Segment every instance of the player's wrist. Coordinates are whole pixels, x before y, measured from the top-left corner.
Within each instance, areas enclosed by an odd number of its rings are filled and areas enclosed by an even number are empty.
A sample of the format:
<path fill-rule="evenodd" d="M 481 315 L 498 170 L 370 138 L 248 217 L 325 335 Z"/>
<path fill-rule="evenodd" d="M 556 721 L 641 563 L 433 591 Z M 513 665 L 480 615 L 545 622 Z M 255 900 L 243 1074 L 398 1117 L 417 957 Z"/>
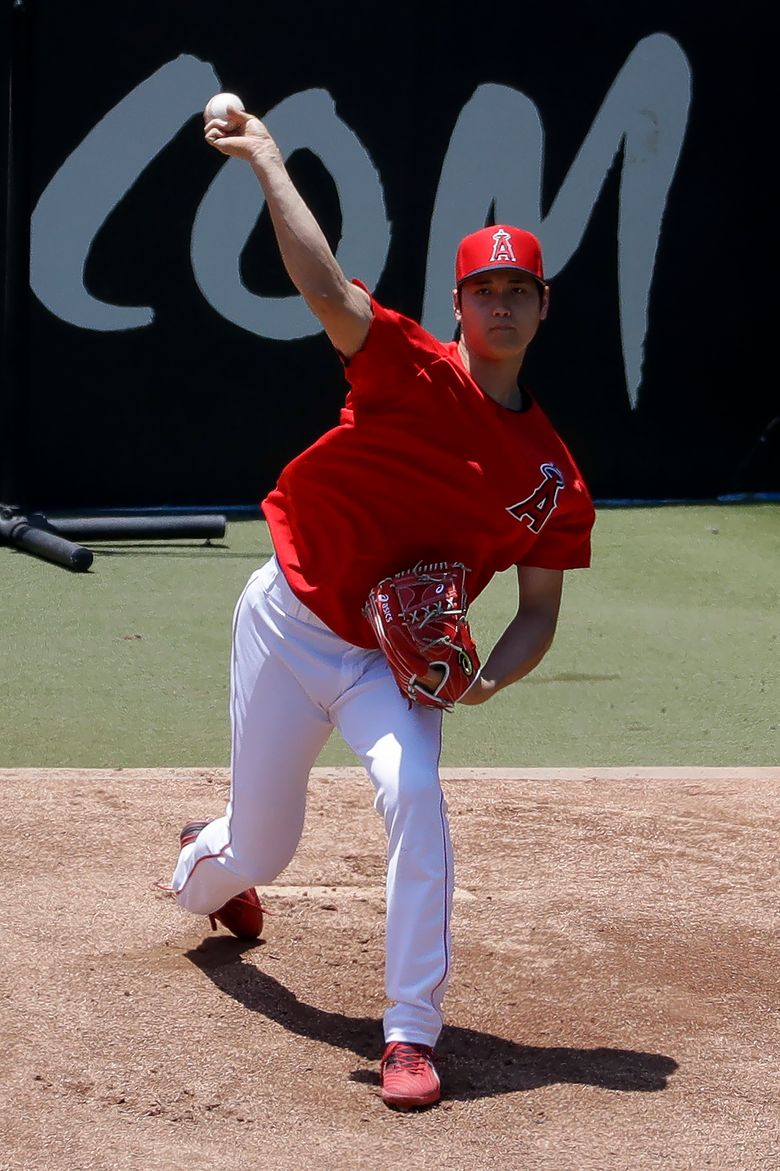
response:
<path fill-rule="evenodd" d="M 496 689 L 496 685 L 494 680 L 485 679 L 481 666 L 474 679 L 464 693 L 459 697 L 458 702 L 466 705 L 470 705 L 474 706 L 486 701 L 493 694 Z"/>
<path fill-rule="evenodd" d="M 429 670 L 424 677 L 422 676 L 418 677 L 418 682 L 434 693 L 441 683 L 445 673 L 443 669 L 434 667 Z"/>
<path fill-rule="evenodd" d="M 264 128 L 262 134 L 254 134 L 247 138 L 249 162 L 259 172 L 265 174 L 276 169 L 286 169 L 280 149 L 269 133 Z"/>

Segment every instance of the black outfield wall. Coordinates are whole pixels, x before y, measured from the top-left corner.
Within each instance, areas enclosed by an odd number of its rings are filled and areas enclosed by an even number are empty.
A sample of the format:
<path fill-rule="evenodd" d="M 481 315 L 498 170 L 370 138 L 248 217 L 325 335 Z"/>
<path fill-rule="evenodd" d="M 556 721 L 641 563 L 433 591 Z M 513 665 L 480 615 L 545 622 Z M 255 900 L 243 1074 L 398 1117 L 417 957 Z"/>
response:
<path fill-rule="evenodd" d="M 772 78 L 761 6 L 715 3 L 572 3 L 461 9 L 449 6 L 281 5 L 236 0 L 218 11 L 204 3 L 23 0 L 2 13 L 6 47 L 13 56 L 13 167 L 7 223 L 0 501 L 50 509 L 252 505 L 269 489 L 285 461 L 335 421 L 345 388 L 339 362 L 282 271 L 259 188 L 249 169 L 203 145 L 201 108 L 217 89 L 231 90 L 268 122 L 348 275 L 362 277 L 384 302 L 420 319 L 441 337 L 452 336 L 452 257 L 462 234 L 500 219 L 529 227 L 541 235 L 552 292 L 551 311 L 527 362 L 527 381 L 565 436 L 597 497 L 691 498 L 780 489 L 780 462 L 770 457 L 780 405 L 769 349 L 774 334 L 774 274 L 769 269 Z"/>

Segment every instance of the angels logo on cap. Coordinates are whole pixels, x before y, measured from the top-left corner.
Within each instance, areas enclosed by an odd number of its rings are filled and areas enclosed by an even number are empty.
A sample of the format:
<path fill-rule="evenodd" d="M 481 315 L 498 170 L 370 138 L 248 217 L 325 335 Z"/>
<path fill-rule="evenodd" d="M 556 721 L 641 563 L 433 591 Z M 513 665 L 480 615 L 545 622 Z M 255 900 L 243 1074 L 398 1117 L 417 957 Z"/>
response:
<path fill-rule="evenodd" d="M 495 268 L 510 268 L 529 273 L 539 284 L 544 284 L 544 278 L 541 246 L 537 237 L 526 230 L 505 225 L 492 225 L 466 236 L 461 242 L 457 252 L 455 270 L 456 287 L 468 278 Z"/>
<path fill-rule="evenodd" d="M 493 235 L 494 246 L 490 259 L 490 264 L 506 261 L 516 264 L 516 258 L 512 250 L 511 241 L 511 235 L 500 227 Z"/>

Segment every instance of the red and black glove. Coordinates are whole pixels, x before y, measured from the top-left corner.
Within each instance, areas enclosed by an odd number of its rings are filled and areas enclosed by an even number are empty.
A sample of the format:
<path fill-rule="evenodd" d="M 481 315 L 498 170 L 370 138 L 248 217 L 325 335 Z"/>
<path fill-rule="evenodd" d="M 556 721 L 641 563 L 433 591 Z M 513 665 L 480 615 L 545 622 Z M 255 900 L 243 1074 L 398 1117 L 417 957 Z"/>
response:
<path fill-rule="evenodd" d="M 387 659 L 402 695 L 414 702 L 450 711 L 477 678 L 480 662 L 467 620 L 466 567 L 461 563 L 436 562 L 429 564 L 420 563 L 412 569 L 381 580 L 371 591 L 363 610 Z M 444 671 L 441 681 L 433 691 L 419 682 L 433 667 Z"/>

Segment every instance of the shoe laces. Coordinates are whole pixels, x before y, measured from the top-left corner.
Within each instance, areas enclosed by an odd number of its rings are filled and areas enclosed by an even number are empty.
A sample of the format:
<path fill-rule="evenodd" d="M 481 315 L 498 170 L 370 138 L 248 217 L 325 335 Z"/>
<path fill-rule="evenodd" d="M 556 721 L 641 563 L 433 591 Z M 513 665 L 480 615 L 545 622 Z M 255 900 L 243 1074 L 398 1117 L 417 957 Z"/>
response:
<path fill-rule="evenodd" d="M 432 1051 L 430 1047 L 408 1043 L 398 1042 L 385 1059 L 385 1067 L 412 1073 L 418 1071 L 422 1068 L 427 1068 L 431 1061 Z"/>

